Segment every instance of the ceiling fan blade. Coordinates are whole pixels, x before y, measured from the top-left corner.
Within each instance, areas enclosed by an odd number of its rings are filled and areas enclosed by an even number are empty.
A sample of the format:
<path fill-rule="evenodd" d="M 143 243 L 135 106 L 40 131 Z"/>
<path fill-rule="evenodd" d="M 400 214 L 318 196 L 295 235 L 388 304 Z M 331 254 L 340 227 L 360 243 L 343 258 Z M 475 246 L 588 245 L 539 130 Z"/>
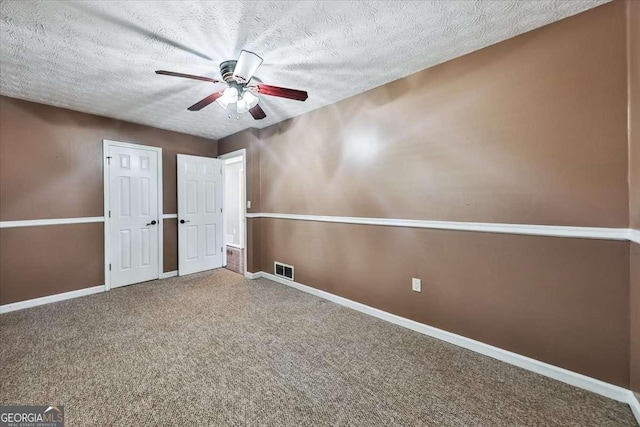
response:
<path fill-rule="evenodd" d="M 244 50 L 242 50 L 239 57 L 234 70 L 233 75 L 242 79 L 246 82 L 248 82 L 256 71 L 263 61 L 263 59 L 255 53 Z"/>
<path fill-rule="evenodd" d="M 215 101 L 220 97 L 222 96 L 223 92 L 224 91 L 219 91 L 210 95 L 193 105 L 188 108 L 188 110 L 193 111 L 198 111 Z"/>
<path fill-rule="evenodd" d="M 186 78 L 204 81 L 215 83 L 221 83 L 221 81 L 207 77 L 187 74 L 167 71 L 163 70 L 158 70 L 154 72 L 160 75 L 164 75 L 178 77 Z"/>
<path fill-rule="evenodd" d="M 249 110 L 250 113 L 255 120 L 259 120 L 263 119 L 267 116 L 266 115 L 262 108 L 261 108 L 259 104 L 256 104 L 254 107 Z"/>
<path fill-rule="evenodd" d="M 281 97 L 300 101 L 304 101 L 309 97 L 306 91 L 292 89 L 273 86 L 262 84 L 255 85 L 259 93 L 266 95 Z"/>

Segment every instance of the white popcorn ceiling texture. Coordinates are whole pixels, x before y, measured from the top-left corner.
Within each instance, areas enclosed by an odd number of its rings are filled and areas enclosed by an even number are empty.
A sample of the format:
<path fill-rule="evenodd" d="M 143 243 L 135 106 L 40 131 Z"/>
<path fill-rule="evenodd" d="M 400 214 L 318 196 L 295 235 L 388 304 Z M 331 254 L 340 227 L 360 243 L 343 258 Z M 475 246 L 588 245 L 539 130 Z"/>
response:
<path fill-rule="evenodd" d="M 442 1 L 319 1 L 297 2 L 271 1 L 206 2 L 142 1 L 64 2 L 52 1 L 1 1 L 1 67 L 0 91 L 3 95 L 216 139 L 253 127 L 261 128 L 327 105 L 443 62 L 608 2 L 604 0 L 446 0 Z M 262 96 L 260 103 L 267 115 L 263 121 L 254 121 L 248 113 L 229 119 L 228 114 L 215 103 L 198 112 L 187 111 L 187 107 L 222 87 L 209 83 L 153 74 L 160 69 L 219 78 L 219 62 L 237 58 L 241 49 L 253 51 L 265 59 L 256 76 L 265 83 L 309 91 L 309 99 L 305 102 Z"/>

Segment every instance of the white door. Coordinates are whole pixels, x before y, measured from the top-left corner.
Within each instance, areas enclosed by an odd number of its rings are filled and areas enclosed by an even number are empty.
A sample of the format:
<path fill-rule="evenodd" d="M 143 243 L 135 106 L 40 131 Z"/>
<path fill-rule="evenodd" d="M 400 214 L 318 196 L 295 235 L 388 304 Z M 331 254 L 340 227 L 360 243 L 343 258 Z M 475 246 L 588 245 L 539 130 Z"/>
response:
<path fill-rule="evenodd" d="M 226 260 L 223 242 L 224 229 L 223 224 L 223 161 L 211 158 L 177 154 L 178 170 L 177 174 L 178 184 L 178 267 L 179 275 L 183 275 L 221 267 Z"/>
<path fill-rule="evenodd" d="M 135 148 L 129 146 L 107 145 L 105 149 L 109 158 L 108 169 L 109 180 L 108 197 L 108 209 L 110 281 L 111 287 L 117 287 L 157 279 L 160 273 L 159 247 L 161 222 L 159 217 L 158 172 L 158 163 L 162 152 L 155 148 L 146 149 L 142 146 Z"/>

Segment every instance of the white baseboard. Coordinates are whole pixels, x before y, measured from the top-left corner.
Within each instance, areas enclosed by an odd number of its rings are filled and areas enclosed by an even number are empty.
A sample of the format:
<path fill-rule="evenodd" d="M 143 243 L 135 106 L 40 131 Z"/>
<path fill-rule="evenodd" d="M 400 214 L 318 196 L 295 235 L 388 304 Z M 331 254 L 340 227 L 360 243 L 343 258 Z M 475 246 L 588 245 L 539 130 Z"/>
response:
<path fill-rule="evenodd" d="M 23 301 L 8 304 L 0 306 L 0 314 L 51 303 L 99 293 L 104 292 L 105 288 L 103 285 L 62 293 L 47 296 Z"/>
<path fill-rule="evenodd" d="M 245 272 L 245 277 L 249 279 L 257 279 L 261 277 L 263 277 L 261 272 L 254 273 L 250 272 Z"/>
<path fill-rule="evenodd" d="M 631 409 L 639 425 L 640 425 L 640 403 L 637 398 L 635 394 L 631 391 L 629 391 L 629 398 L 628 402 Z"/>
<path fill-rule="evenodd" d="M 177 270 L 173 270 L 175 271 L 164 272 L 160 274 L 160 279 L 164 279 L 168 278 L 175 277 L 178 275 L 178 271 Z"/>
<path fill-rule="evenodd" d="M 104 285 L 92 287 L 58 294 L 50 295 L 38 298 L 12 303 L 0 306 L 0 314 L 51 303 L 66 300 L 99 293 L 105 291 Z M 175 270 L 176 271 L 164 272 L 160 274 L 160 279 L 164 279 L 177 276 L 179 271 Z"/>
<path fill-rule="evenodd" d="M 328 300 L 378 318 L 473 351 L 516 366 L 601 395 L 623 403 L 629 403 L 629 390 L 612 384 L 518 354 L 471 339 L 371 307 L 327 292 L 279 277 L 269 273 L 259 272 L 252 275 L 271 280 Z"/>

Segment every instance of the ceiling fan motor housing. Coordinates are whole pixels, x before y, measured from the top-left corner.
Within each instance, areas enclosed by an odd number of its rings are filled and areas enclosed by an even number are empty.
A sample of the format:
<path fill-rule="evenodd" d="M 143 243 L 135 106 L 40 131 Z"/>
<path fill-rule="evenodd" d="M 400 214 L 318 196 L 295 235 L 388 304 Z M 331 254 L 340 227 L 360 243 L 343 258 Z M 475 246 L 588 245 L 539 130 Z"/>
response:
<path fill-rule="evenodd" d="M 220 72 L 223 80 L 228 83 L 235 81 L 233 78 L 233 74 L 236 66 L 237 61 L 235 60 L 227 60 L 229 61 L 225 61 L 220 64 Z"/>

